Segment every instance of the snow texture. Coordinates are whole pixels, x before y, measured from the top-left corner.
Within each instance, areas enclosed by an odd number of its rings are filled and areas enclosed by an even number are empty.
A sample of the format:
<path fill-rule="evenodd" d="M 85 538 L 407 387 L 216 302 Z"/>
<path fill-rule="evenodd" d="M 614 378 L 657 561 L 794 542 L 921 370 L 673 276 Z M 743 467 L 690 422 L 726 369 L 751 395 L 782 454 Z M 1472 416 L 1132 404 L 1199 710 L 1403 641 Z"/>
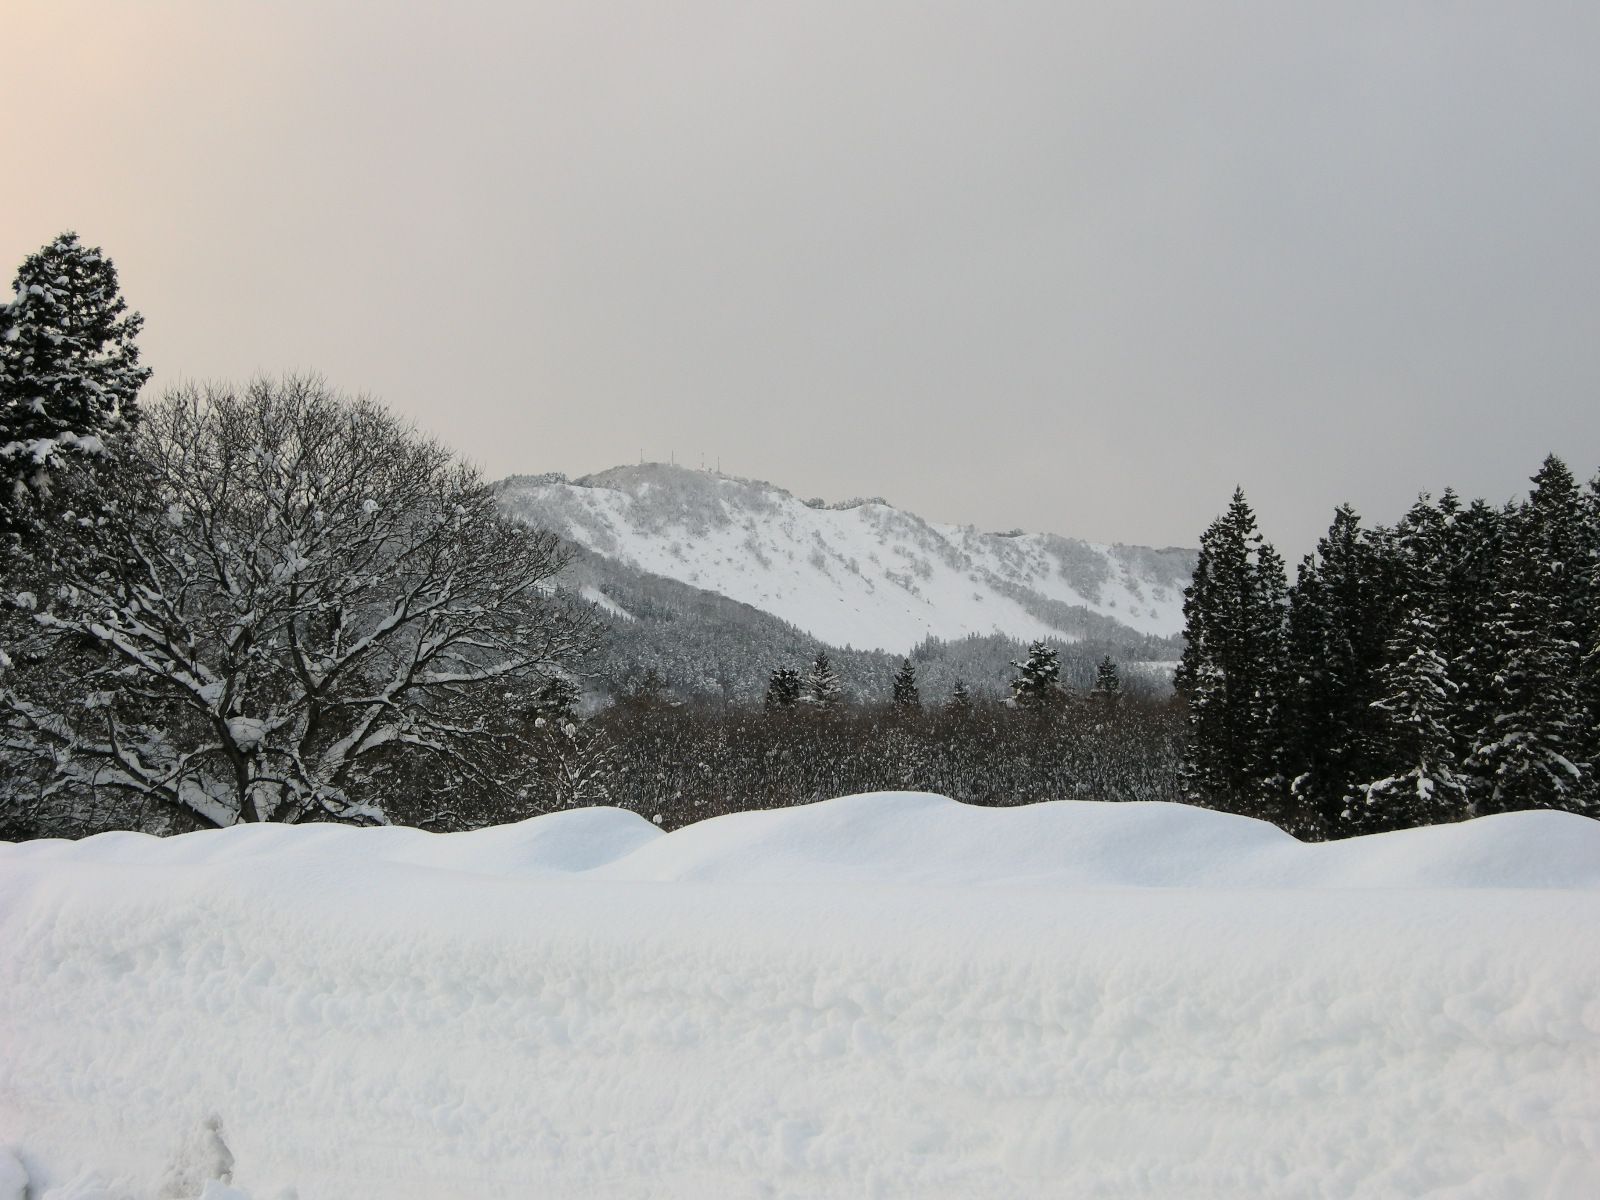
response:
<path fill-rule="evenodd" d="M 1065 803 L 987 810 L 901 792 L 721 818 L 666 834 L 630 812 L 590 808 L 462 835 L 326 826 L 245 826 L 163 840 L 129 833 L 0 848 L 0 1132 L 43 1197 L 217 1200 L 439 1200 L 454 1197 L 1360 1197 L 1584 1198 L 1600 1195 L 1600 822 L 1539 811 L 1316 846 L 1251 820 L 1173 805 Z"/>
<path fill-rule="evenodd" d="M 658 464 L 616 468 L 573 483 L 551 476 L 513 478 L 500 485 L 501 502 L 511 514 L 634 568 L 712 591 L 775 615 L 828 644 L 905 653 L 929 636 L 947 640 L 997 633 L 1024 640 L 1073 636 L 1069 611 L 1076 607 L 1117 621 L 1139 633 L 1165 636 L 1182 632 L 1183 591 L 1194 563 L 1193 551 L 1096 544 L 1048 534 L 996 534 L 929 522 L 875 499 L 844 507 L 816 507 L 773 485 Z"/>
<path fill-rule="evenodd" d="M 0 1200 L 27 1200 L 28 1179 L 25 1170 L 15 1156 L 3 1147 L 0 1147 Z"/>

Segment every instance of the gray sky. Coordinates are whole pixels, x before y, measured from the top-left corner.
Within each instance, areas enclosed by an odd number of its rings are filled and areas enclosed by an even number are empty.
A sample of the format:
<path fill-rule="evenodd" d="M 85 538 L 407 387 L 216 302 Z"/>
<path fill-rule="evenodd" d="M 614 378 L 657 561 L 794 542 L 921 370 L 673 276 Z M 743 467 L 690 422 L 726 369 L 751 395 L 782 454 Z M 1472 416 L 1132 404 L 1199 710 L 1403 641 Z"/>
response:
<path fill-rule="evenodd" d="M 1584 478 L 1600 466 L 1600 10 L 1594 3 L 886 3 L 454 3 L 0 0 L 0 264 L 6 270 L 66 227 L 110 252 L 147 324 L 143 344 L 155 383 L 314 368 L 345 389 L 373 392 L 495 474 L 557 470 L 578 474 L 639 457 L 708 464 L 830 498 L 877 493 L 934 519 L 1157 544 L 1190 544 L 1242 482 L 1271 537 L 1291 556 L 1309 548 L 1339 500 L 1387 522 L 1423 487 L 1507 499 L 1553 448 Z"/>

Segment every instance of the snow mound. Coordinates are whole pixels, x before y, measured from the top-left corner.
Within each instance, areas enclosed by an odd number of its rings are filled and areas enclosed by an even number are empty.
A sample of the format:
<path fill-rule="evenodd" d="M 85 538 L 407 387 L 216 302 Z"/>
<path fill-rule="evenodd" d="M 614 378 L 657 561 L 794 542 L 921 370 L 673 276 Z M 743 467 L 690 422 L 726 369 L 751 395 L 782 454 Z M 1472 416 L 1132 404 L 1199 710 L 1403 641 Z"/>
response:
<path fill-rule="evenodd" d="M 28 842 L 1 850 L 17 857 L 146 866 L 198 865 L 286 855 L 297 860 L 374 861 L 483 875 L 528 878 L 586 873 L 597 879 L 643 882 L 687 881 L 754 884 L 833 883 L 1066 887 L 1269 888 L 1600 888 L 1600 823 L 1565 812 L 1526 812 L 1329 843 L 1304 843 L 1263 821 L 1176 804 L 1060 801 L 1005 808 L 972 806 L 929 793 L 901 792 L 850 796 L 786 810 L 746 812 L 715 818 L 666 834 L 637 814 L 613 808 L 578 809 L 473 832 L 440 835 L 407 828 L 246 825 L 168 838 L 119 831 L 82 840 Z"/>
<path fill-rule="evenodd" d="M 0 844 L 0 1140 L 0 1190 L 65 1200 L 440 1200 L 556 1196 L 763 1197 L 1453 1197 L 1574 1200 L 1600 1195 L 1600 824 L 1558 813 L 1524 813 L 1327 845 L 1305 845 L 1260 822 L 1171 805 L 1062 803 L 982 810 L 925 794 L 893 793 L 717 819 L 668 834 L 629 812 L 584 809 L 466 835 L 333 827 L 243 827 L 164 840 L 120 833 L 69 843 Z"/>

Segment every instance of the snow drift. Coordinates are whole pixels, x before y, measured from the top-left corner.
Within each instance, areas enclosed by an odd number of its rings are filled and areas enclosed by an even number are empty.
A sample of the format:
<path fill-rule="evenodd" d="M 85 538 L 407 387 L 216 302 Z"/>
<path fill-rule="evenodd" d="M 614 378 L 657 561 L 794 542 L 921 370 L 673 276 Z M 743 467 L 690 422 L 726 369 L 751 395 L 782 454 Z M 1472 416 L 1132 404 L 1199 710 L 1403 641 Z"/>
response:
<path fill-rule="evenodd" d="M 247 827 L 165 840 L 130 834 L 0 848 L 0 1197 L 27 1173 L 34 1197 L 69 1200 L 667 1196 L 1591 1197 L 1600 1193 L 1600 822 L 1535 812 L 1329 845 L 1304 845 L 1260 822 L 1168 805 L 1055 804 L 980 810 L 928 795 L 890 794 L 718 819 L 668 834 L 620 810 L 579 810 L 480 833 L 440 836 L 399 829 Z"/>

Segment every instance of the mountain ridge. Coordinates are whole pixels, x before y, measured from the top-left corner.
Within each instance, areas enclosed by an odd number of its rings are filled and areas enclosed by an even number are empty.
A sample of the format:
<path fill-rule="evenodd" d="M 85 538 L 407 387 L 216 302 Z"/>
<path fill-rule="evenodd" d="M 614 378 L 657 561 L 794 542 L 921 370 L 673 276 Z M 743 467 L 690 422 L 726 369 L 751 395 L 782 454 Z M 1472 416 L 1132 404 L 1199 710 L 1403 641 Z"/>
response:
<path fill-rule="evenodd" d="M 507 513 L 553 531 L 605 560 L 722 595 L 772 614 L 830 645 L 904 653 L 930 637 L 942 640 L 991 635 L 1076 640 L 1090 617 L 1104 618 L 1136 635 L 1170 637 L 1182 631 L 1182 593 L 1193 571 L 1195 550 L 1095 543 L 1051 533 L 984 533 L 973 527 L 930 522 L 874 496 L 832 504 L 806 499 L 769 482 L 667 464 L 647 463 L 614 467 L 575 479 L 554 473 L 508 477 L 495 485 Z"/>

